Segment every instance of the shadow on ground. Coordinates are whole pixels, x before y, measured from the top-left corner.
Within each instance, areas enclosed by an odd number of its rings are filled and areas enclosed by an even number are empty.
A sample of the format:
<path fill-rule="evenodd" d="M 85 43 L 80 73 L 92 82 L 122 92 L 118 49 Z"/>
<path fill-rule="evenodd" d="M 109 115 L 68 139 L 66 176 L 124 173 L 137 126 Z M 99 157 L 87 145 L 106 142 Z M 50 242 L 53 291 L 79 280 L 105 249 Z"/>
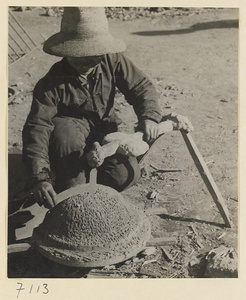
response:
<path fill-rule="evenodd" d="M 32 246 L 29 250 L 19 253 L 12 253 L 8 255 L 8 278 L 78 278 L 85 277 L 90 270 L 86 268 L 80 268 L 64 266 L 51 261 L 47 259 L 43 256 L 36 250 L 35 246 Z"/>
<path fill-rule="evenodd" d="M 167 219 L 175 221 L 183 222 L 187 222 L 198 223 L 206 224 L 223 228 L 227 226 L 224 224 L 219 223 L 210 221 L 202 220 L 194 218 L 188 217 L 184 217 L 174 216 L 166 214 L 159 214 L 159 217 L 163 219 Z"/>
<path fill-rule="evenodd" d="M 169 30 L 149 31 L 144 31 L 136 32 L 130 33 L 134 35 L 149 36 L 168 35 L 175 35 L 192 33 L 201 30 L 215 29 L 232 28 L 238 28 L 238 20 L 236 19 L 234 20 L 225 20 L 215 21 L 200 23 L 195 24 L 188 28 L 175 30 Z"/>

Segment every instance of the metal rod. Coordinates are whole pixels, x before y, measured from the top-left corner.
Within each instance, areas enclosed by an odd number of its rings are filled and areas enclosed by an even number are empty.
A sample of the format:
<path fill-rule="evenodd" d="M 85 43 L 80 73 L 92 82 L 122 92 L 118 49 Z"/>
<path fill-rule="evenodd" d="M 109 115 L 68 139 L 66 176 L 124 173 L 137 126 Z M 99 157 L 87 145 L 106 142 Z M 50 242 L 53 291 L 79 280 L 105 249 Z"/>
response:
<path fill-rule="evenodd" d="M 197 168 L 213 199 L 227 227 L 231 228 L 232 226 L 232 222 L 230 218 L 228 209 L 224 200 L 207 166 L 193 139 L 190 133 L 188 133 L 181 129 L 181 133 L 183 137 L 189 151 Z"/>
<path fill-rule="evenodd" d="M 28 34 L 18 21 L 10 11 L 9 12 L 9 13 L 19 26 L 27 36 L 32 43 L 35 47 L 37 46 Z"/>
<path fill-rule="evenodd" d="M 9 23 L 9 24 L 18 36 L 28 48 L 30 50 L 32 50 L 30 47 L 21 36 L 10 22 Z"/>

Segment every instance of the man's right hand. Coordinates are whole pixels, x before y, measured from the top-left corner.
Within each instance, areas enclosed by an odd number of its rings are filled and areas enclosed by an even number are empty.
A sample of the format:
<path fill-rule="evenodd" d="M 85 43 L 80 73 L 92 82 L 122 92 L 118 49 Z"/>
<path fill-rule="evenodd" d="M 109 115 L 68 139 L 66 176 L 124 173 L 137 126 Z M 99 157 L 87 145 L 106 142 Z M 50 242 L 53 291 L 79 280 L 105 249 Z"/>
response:
<path fill-rule="evenodd" d="M 48 182 L 39 182 L 35 187 L 33 191 L 33 194 L 36 201 L 40 206 L 43 205 L 47 208 L 51 208 L 58 204 L 57 199 L 57 195 L 53 188 L 52 184 Z"/>

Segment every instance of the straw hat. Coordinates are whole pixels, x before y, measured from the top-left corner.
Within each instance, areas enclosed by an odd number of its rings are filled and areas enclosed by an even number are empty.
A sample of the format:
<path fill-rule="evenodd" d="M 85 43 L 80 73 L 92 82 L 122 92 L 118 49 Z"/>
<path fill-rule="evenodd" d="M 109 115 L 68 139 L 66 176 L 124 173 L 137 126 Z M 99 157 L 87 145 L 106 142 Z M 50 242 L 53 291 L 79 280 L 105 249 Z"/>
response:
<path fill-rule="evenodd" d="M 67 198 L 58 204 L 48 212 L 42 224 L 34 230 L 34 238 L 39 251 L 47 258 L 58 263 L 69 266 L 82 267 L 100 267 L 121 262 L 134 256 L 144 249 L 151 233 L 150 223 L 144 212 L 125 200 L 122 195 L 112 188 L 97 184 L 92 192 L 90 184 L 78 186 L 64 192 Z"/>
<path fill-rule="evenodd" d="M 64 57 L 68 57 L 97 56 L 109 53 L 115 53 L 124 51 L 126 47 L 124 40 L 116 39 L 109 33 L 108 24 L 104 9 L 103 7 L 65 7 L 62 19 L 60 32 L 51 36 L 44 44 L 43 51 L 52 55 Z"/>

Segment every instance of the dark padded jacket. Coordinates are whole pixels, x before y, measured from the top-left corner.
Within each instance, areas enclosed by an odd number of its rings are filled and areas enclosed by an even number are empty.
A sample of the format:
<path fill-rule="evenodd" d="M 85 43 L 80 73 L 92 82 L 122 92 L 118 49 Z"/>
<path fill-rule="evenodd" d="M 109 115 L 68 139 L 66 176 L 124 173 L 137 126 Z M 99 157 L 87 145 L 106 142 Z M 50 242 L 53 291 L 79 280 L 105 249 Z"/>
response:
<path fill-rule="evenodd" d="M 66 58 L 54 64 L 49 71 L 36 85 L 33 94 L 33 99 L 31 109 L 23 129 L 23 155 L 27 170 L 29 176 L 39 180 L 47 179 L 50 170 L 49 157 L 48 151 L 50 135 L 54 127 L 52 120 L 56 115 L 80 118 L 86 118 L 93 121 L 102 120 L 106 120 L 114 115 L 114 102 L 116 87 L 123 93 L 128 103 L 132 105 L 139 120 L 150 119 L 160 123 L 161 117 L 161 113 L 155 88 L 149 79 L 126 57 L 121 53 L 105 55 L 101 63 L 97 65 L 90 75 L 90 87 L 88 88 L 86 79 L 79 75 L 75 69 L 70 66 Z"/>

